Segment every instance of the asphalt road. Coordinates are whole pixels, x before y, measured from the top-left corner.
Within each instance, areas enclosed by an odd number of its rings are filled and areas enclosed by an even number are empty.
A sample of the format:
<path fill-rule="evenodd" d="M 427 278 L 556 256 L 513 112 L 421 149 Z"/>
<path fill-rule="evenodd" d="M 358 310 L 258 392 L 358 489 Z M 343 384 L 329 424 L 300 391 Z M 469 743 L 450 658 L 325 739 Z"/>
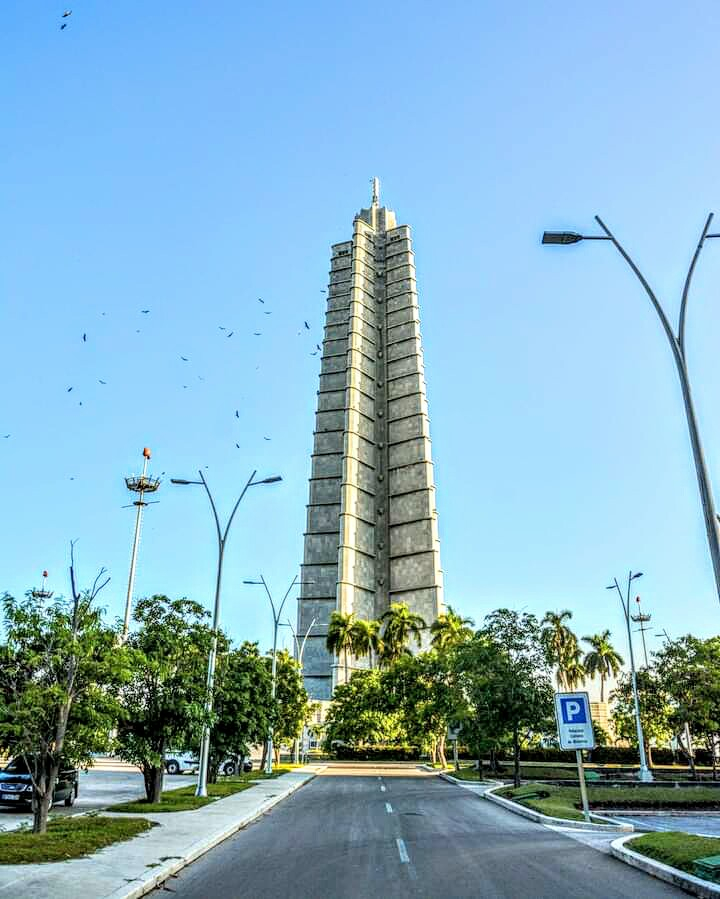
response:
<path fill-rule="evenodd" d="M 612 815 L 612 817 L 632 823 L 637 830 L 658 831 L 681 831 L 695 834 L 720 837 L 720 816 L 714 815 L 689 814 L 683 815 L 662 814 L 652 815 L 640 815 L 625 814 L 621 815 Z"/>
<path fill-rule="evenodd" d="M 510 899 L 628 899 L 657 899 L 687 895 L 563 834 L 528 821 L 479 799 L 468 791 L 413 769 L 384 766 L 376 769 L 332 766 L 269 813 L 195 862 L 167 884 L 178 899 L 246 899 L 275 899 L 285 895 L 297 899 L 381 899 L 399 897 Z M 169 893 L 158 890 L 151 895 L 163 899 Z"/>
<path fill-rule="evenodd" d="M 133 800 L 145 795 L 143 777 L 138 769 L 127 767 L 122 770 L 90 769 L 79 773 L 79 794 L 74 806 L 67 808 L 62 802 L 53 806 L 51 815 L 72 814 L 103 808 L 109 805 Z M 32 821 L 32 815 L 28 809 L 18 810 L 8 806 L 0 806 L 0 831 L 7 830 Z M 183 786 L 197 779 L 192 775 L 165 776 L 165 789 Z"/>

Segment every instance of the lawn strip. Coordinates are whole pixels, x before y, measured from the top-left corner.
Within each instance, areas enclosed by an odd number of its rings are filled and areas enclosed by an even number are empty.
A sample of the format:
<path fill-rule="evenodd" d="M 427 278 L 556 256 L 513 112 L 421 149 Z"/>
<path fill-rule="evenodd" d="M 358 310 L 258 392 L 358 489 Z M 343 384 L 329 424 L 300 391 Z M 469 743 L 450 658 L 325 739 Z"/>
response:
<path fill-rule="evenodd" d="M 110 845 L 129 840 L 157 825 L 143 818 L 113 818 L 94 815 L 57 818 L 49 822 L 47 832 L 43 834 L 35 834 L 28 830 L 18 830 L 0 834 L 0 864 L 25 864 L 63 861 L 86 856 Z"/>
<path fill-rule="evenodd" d="M 694 866 L 694 862 L 700 859 L 720 854 L 720 838 L 716 838 L 671 831 L 672 832 L 650 833 L 627 842 L 624 847 L 670 866 L 702 878 L 702 873 L 697 871 Z"/>

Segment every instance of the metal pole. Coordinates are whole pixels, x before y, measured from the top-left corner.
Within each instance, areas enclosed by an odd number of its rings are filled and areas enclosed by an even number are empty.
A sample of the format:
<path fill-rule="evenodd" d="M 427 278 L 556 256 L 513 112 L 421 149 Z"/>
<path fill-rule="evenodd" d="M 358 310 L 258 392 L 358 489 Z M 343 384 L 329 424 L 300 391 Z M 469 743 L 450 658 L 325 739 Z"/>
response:
<path fill-rule="evenodd" d="M 654 778 L 647 764 L 644 742 L 644 737 L 640 713 L 640 708 L 635 667 L 629 609 L 630 601 L 630 590 L 632 578 L 632 572 L 630 572 L 628 578 L 627 602 L 624 598 L 616 578 L 614 582 L 621 599 L 621 603 L 626 621 L 631 668 L 631 676 L 636 726 L 639 747 L 640 765 L 639 780 L 643 782 L 652 782 Z"/>
<path fill-rule="evenodd" d="M 720 601 L 720 534 L 714 501 L 695 413 L 685 355 L 685 324 L 689 289 L 698 258 L 707 236 L 716 237 L 720 235 L 707 235 L 713 216 L 712 212 L 707 219 L 687 274 L 682 296 L 678 332 L 676 336 L 660 302 L 633 260 L 599 217 L 595 216 L 597 222 L 629 265 L 647 293 L 660 320 L 671 348 L 679 376 L 701 501 L 717 594 Z"/>
<path fill-rule="evenodd" d="M 273 650 L 271 674 L 271 697 L 274 703 L 276 695 L 276 656 L 277 634 L 278 626 L 277 617 L 274 616 L 274 627 Z M 265 773 L 269 775 L 272 774 L 273 733 L 273 726 L 271 722 L 269 729 L 267 745 L 267 751 Z"/>
<path fill-rule="evenodd" d="M 145 491 L 140 490 L 137 505 L 137 510 L 129 576 L 122 636 L 123 641 L 127 638 L 130 623 L 132 600 L 136 568 L 136 564 L 141 528 L 142 513 L 144 506 L 143 496 Z M 146 476 L 148 463 L 148 459 L 145 455 L 142 475 L 143 483 Z"/>
<path fill-rule="evenodd" d="M 454 767 L 455 771 L 459 771 L 458 748 L 458 741 L 456 737 L 453 742 L 453 755 Z"/>
<path fill-rule="evenodd" d="M 224 532 L 222 534 L 214 500 L 201 469 L 199 475 L 209 499 L 215 522 L 218 542 L 218 559 L 213 620 L 213 636 L 208 661 L 205 710 L 208 719 L 212 713 L 214 681 L 216 663 L 220 610 L 222 571 L 225 545 L 232 522 L 238 508 L 257 471 L 253 472 L 240 495 L 231 513 Z M 210 725 L 206 722 L 203 727 L 201 743 L 197 785 L 195 796 L 206 798 L 210 748 Z"/>
<path fill-rule="evenodd" d="M 578 775 L 584 816 L 586 821 L 590 822 L 590 815 L 588 798 L 582 754 L 582 750 L 576 750 L 576 758 L 578 770 Z"/>

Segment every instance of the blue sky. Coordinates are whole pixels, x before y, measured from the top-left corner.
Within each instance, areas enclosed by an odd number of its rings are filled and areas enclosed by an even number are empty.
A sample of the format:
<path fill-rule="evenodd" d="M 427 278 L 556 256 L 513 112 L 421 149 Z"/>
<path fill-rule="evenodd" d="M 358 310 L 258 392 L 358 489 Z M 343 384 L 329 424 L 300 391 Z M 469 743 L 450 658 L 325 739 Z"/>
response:
<path fill-rule="evenodd" d="M 478 3 L 255 4 L 188 2 L 137 5 L 79 2 L 60 33 L 60 4 L 5 0 L 0 48 L 2 82 L 0 265 L 4 383 L 0 403 L 3 527 L 0 588 L 20 594 L 48 568 L 53 589 L 67 590 L 68 541 L 75 539 L 84 582 L 105 564 L 113 578 L 103 597 L 112 616 L 123 608 L 133 523 L 122 476 L 140 470 L 142 446 L 152 447 L 154 472 L 188 477 L 202 466 L 225 511 L 253 469 L 285 477 L 281 486 L 253 489 L 240 512 L 227 552 L 223 622 L 233 637 L 269 641 L 271 626 L 264 596 L 240 582 L 261 572 L 283 593 L 301 559 L 318 360 L 309 354 L 321 337 L 329 245 L 350 236 L 353 214 L 369 201 L 369 178 L 380 176 L 384 201 L 414 230 L 447 600 L 476 619 L 502 604 L 535 612 L 570 607 L 580 635 L 609 626 L 623 647 L 619 604 L 604 586 L 631 567 L 644 571 L 640 592 L 658 630 L 717 634 L 719 617 L 676 372 L 658 322 L 630 271 L 607 243 L 541 249 L 543 227 L 591 230 L 598 212 L 632 252 L 675 315 L 686 268 L 706 214 L 718 206 L 716 55 L 720 9 L 712 2 L 573 5 Z M 145 518 L 136 591 L 188 595 L 210 605 L 214 585 L 215 541 L 204 495 L 165 482 Z M 708 463 L 719 493 L 720 241 L 709 244 L 698 268 L 688 321 L 688 354 Z"/>

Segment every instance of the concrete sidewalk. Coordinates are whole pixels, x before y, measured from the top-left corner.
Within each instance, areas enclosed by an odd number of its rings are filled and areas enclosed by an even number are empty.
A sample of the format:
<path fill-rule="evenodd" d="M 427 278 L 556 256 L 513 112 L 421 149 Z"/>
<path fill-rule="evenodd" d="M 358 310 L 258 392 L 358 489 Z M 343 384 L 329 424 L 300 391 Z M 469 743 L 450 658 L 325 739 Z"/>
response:
<path fill-rule="evenodd" d="M 260 780 L 251 788 L 193 811 L 140 815 L 160 825 L 126 842 L 110 846 L 86 858 L 57 863 L 0 866 L 0 899 L 66 899 L 79 895 L 86 899 L 136 899 L 274 806 L 312 778 L 323 765 L 305 767 L 268 781 Z"/>

